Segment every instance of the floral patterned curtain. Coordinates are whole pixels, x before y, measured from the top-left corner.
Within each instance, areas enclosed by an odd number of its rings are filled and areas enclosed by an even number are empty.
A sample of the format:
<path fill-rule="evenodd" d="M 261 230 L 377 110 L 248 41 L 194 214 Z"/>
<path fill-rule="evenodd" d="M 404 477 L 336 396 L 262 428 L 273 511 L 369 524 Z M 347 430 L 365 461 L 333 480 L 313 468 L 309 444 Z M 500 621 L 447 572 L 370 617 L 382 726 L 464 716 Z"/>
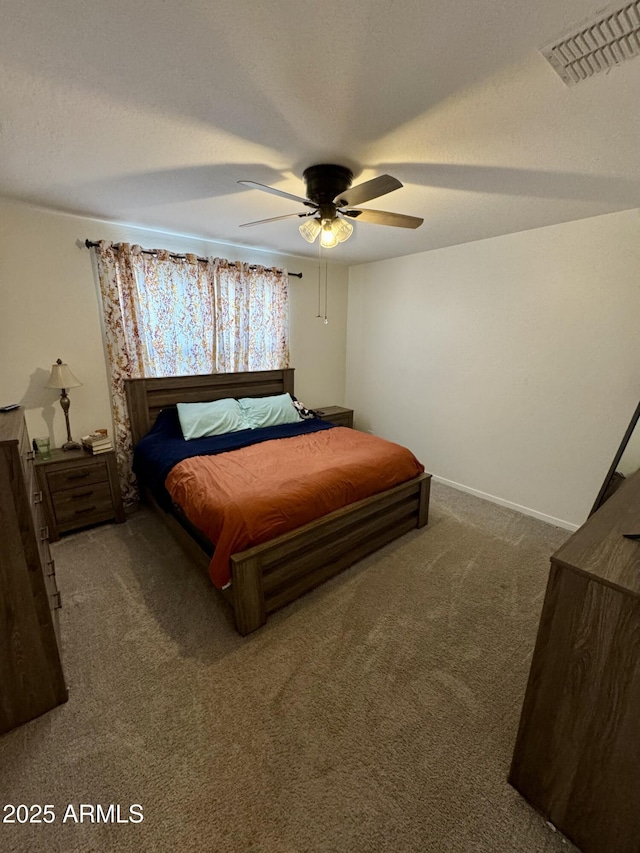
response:
<path fill-rule="evenodd" d="M 213 259 L 213 275 L 215 291 L 215 317 L 217 361 L 217 371 L 224 372 L 278 369 L 289 366 L 288 336 L 288 275 L 285 270 L 269 269 L 244 263 L 229 264 L 227 260 Z"/>
<path fill-rule="evenodd" d="M 218 259 L 202 260 L 193 255 L 175 256 L 164 250 L 145 251 L 136 245 L 101 242 L 94 249 L 103 309 L 105 341 L 109 364 L 114 428 L 114 440 L 124 502 L 131 505 L 139 496 L 131 467 L 133 450 L 124 384 L 126 378 L 173 376 L 288 367 L 288 276 L 285 270 L 271 270 Z"/>
<path fill-rule="evenodd" d="M 215 346 L 213 316 L 213 300 L 207 263 L 198 261 L 196 255 L 187 255 L 183 258 L 176 257 L 165 251 L 156 251 L 154 255 L 138 251 L 134 268 L 136 280 L 136 304 L 134 309 L 140 320 L 136 329 L 144 360 L 144 376 L 175 376 L 208 373 L 215 367 Z"/>

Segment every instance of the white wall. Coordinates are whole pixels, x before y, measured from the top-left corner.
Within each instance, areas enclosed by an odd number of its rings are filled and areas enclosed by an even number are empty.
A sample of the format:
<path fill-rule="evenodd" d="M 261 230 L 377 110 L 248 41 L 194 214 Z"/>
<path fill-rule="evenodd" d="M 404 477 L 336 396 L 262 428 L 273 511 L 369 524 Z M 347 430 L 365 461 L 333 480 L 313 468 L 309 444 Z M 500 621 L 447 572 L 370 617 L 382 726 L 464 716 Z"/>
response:
<path fill-rule="evenodd" d="M 567 527 L 583 523 L 640 398 L 640 212 L 628 211 L 352 268 L 350 272 L 347 348 L 347 404 L 355 408 L 357 425 L 409 446 L 435 476 Z"/>
<path fill-rule="evenodd" d="M 97 289 L 89 251 L 84 246 L 85 239 L 136 242 L 146 248 L 162 248 L 285 267 L 293 272 L 303 271 L 303 279 L 290 278 L 290 338 L 291 366 L 296 369 L 296 393 L 308 406 L 342 404 L 344 396 L 348 270 L 339 264 L 329 266 L 328 324 L 317 318 L 318 263 L 305 259 L 280 256 L 182 236 L 170 235 L 43 210 L 0 198 L 0 403 L 19 402 L 25 406 L 30 436 L 50 434 L 56 447 L 67 439 L 57 391 L 44 388 L 53 362 L 60 356 L 84 385 L 69 392 L 71 429 L 75 438 L 97 427 L 112 425 Z"/>

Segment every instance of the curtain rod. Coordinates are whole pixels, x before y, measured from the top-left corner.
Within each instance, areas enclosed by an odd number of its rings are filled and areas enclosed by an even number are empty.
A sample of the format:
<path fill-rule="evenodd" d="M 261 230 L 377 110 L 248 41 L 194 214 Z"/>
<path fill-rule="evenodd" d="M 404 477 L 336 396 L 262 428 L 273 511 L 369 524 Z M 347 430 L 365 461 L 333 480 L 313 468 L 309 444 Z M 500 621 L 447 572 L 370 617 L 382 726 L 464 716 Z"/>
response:
<path fill-rule="evenodd" d="M 87 248 L 96 247 L 100 244 L 96 241 L 91 241 L 87 238 L 85 241 L 85 245 Z M 169 257 L 177 259 L 185 259 L 186 255 L 174 253 L 169 253 Z M 288 276 L 292 277 L 296 277 L 300 279 L 304 276 L 302 272 L 298 273 L 288 272 Z M 156 251 L 141 249 L 142 253 L 146 254 L 155 255 Z M 208 262 L 208 258 L 197 257 L 197 260 L 201 262 Z M 236 266 L 236 262 L 229 262 L 229 266 Z M 255 269 L 256 265 L 250 265 L 250 269 Z"/>

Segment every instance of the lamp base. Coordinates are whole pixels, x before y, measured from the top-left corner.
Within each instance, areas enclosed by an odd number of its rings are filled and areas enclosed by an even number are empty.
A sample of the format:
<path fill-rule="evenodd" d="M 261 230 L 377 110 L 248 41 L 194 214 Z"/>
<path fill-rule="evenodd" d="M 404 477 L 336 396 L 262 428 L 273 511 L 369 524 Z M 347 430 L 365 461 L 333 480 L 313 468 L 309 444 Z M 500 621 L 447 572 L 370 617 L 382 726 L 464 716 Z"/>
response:
<path fill-rule="evenodd" d="M 64 443 L 60 448 L 64 451 L 82 449 L 82 445 L 79 443 L 72 440 Z"/>

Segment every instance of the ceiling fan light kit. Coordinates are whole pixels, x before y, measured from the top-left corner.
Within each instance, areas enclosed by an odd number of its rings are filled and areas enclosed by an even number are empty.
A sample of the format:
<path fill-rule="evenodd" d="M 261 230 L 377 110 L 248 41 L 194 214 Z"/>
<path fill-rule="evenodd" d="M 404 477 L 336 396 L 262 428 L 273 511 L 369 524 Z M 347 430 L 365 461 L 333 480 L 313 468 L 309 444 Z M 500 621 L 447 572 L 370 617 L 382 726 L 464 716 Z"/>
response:
<path fill-rule="evenodd" d="M 346 241 L 353 234 L 353 227 L 349 221 L 337 216 L 332 220 L 328 219 L 321 220 L 318 218 L 309 219 L 304 223 L 299 226 L 299 232 L 308 243 L 313 243 L 320 233 L 320 242 L 323 248 L 334 248 L 338 243 Z"/>
<path fill-rule="evenodd" d="M 310 218 L 299 226 L 299 232 L 308 243 L 313 243 L 322 229 L 322 224 L 318 218 Z"/>
<path fill-rule="evenodd" d="M 333 231 L 331 221 L 325 220 L 322 225 L 322 229 L 320 239 L 320 245 L 324 248 L 333 248 L 338 245 L 338 240 L 336 235 Z"/>
<path fill-rule="evenodd" d="M 351 188 L 353 173 L 346 167 L 333 164 L 321 164 L 308 167 L 303 173 L 307 194 L 305 198 L 251 181 L 239 180 L 239 184 L 299 202 L 312 210 L 246 223 L 241 228 L 293 217 L 306 218 L 299 228 L 300 235 L 309 243 L 313 243 L 320 233 L 320 243 L 323 248 L 332 248 L 349 239 L 353 232 L 353 226 L 346 218 L 360 218 L 363 222 L 415 229 L 424 222 L 422 218 L 387 212 L 353 207 L 402 187 L 402 182 L 389 175 L 382 175 Z"/>
<path fill-rule="evenodd" d="M 345 242 L 352 234 L 354 229 L 352 224 L 345 219 L 338 216 L 331 224 L 332 230 L 339 242 Z"/>

